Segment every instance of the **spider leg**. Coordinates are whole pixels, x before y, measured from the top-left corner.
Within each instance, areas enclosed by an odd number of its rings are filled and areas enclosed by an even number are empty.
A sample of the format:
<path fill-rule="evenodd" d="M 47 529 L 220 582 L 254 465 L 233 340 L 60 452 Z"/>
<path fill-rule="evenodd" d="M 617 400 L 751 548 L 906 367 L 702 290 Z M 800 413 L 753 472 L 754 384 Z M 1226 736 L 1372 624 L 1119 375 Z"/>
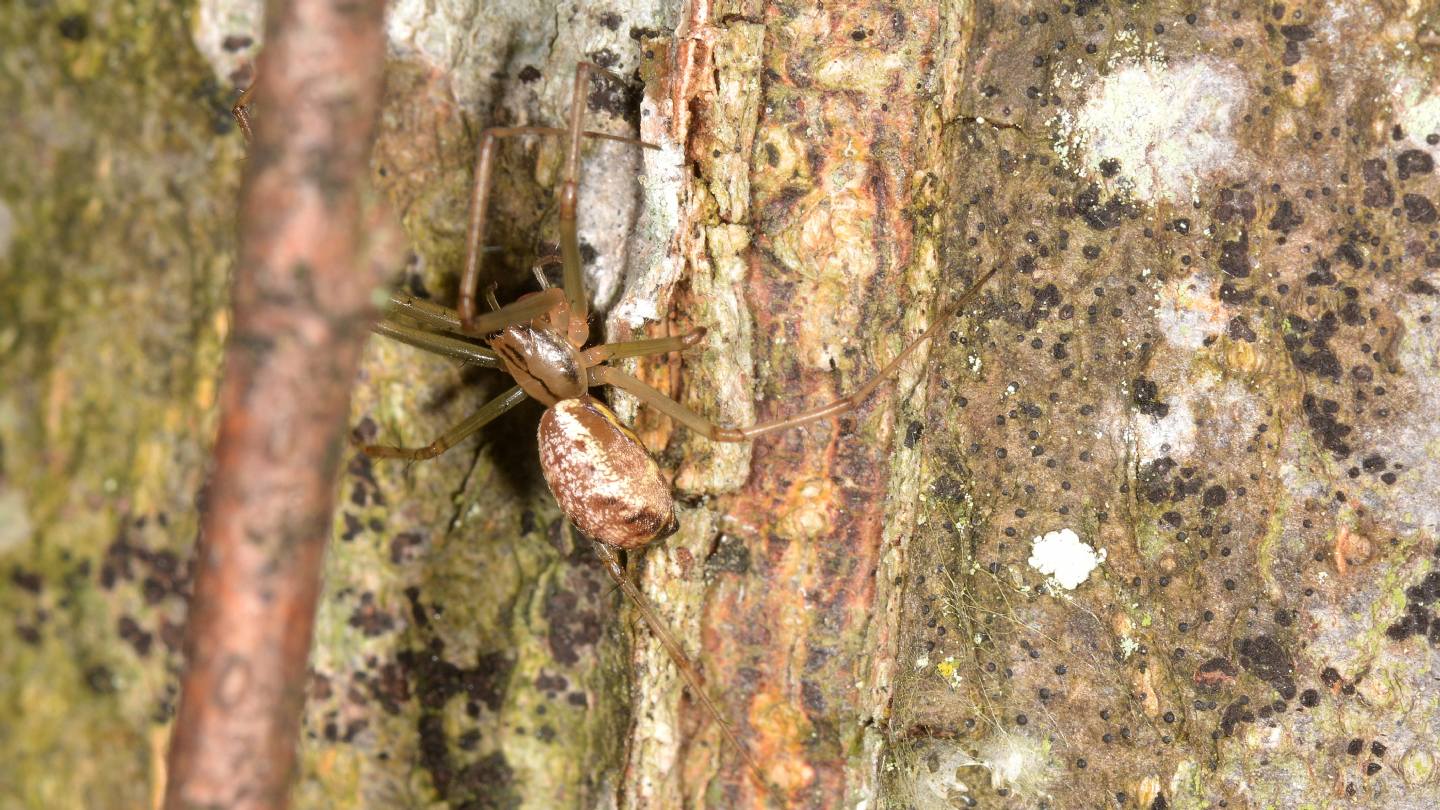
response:
<path fill-rule="evenodd" d="M 740 741 L 710 696 L 698 671 L 666 624 L 654 610 L 649 601 L 628 576 L 614 548 L 593 540 L 592 547 L 610 576 L 640 613 L 652 633 L 664 648 L 694 696 L 701 702 L 720 728 L 727 741 L 733 746 L 762 784 L 768 784 L 763 772 L 748 750 Z"/>
<path fill-rule="evenodd" d="M 703 327 L 696 327 L 684 335 L 663 337 L 604 344 L 585 350 L 581 353 L 582 360 L 588 367 L 614 359 L 659 354 L 682 350 L 695 345 L 703 339 L 707 330 Z"/>
<path fill-rule="evenodd" d="M 800 426 L 849 411 L 863 402 L 887 379 L 895 374 L 903 363 L 920 345 L 933 336 L 978 293 L 997 268 L 993 267 L 987 271 L 954 303 L 940 313 L 928 329 L 909 344 L 875 375 L 852 393 L 826 404 L 810 408 L 788 417 L 744 427 L 725 427 L 717 425 L 640 380 L 614 367 L 597 365 L 589 370 L 589 379 L 592 385 L 609 384 L 626 391 L 694 431 L 718 442 L 741 442 L 769 433 Z"/>
<path fill-rule="evenodd" d="M 496 143 L 501 138 L 531 135 L 569 135 L 577 142 L 581 136 L 639 145 L 648 148 L 659 149 L 657 145 L 630 138 L 589 131 L 577 132 L 548 127 L 511 127 L 507 128 L 488 128 L 481 133 L 476 167 L 473 180 L 469 211 L 466 262 L 460 285 L 458 305 L 459 318 L 466 331 L 471 331 L 476 312 L 476 295 L 479 282 L 481 261 Z M 567 159 L 567 177 L 573 176 Z M 575 253 L 578 259 L 578 242 Z"/>
<path fill-rule="evenodd" d="M 539 259 L 532 267 L 532 272 L 542 290 L 550 289 L 551 285 L 544 271 L 545 267 L 562 263 L 559 257 L 551 256 L 547 256 Z"/>
<path fill-rule="evenodd" d="M 243 91 L 231 108 L 231 113 L 241 131 L 247 146 L 252 140 L 252 132 L 249 106 L 258 82 L 252 80 L 251 84 Z"/>
<path fill-rule="evenodd" d="M 419 298 L 407 294 L 395 292 L 391 294 L 387 316 L 395 314 L 402 315 L 432 329 L 463 336 L 465 335 L 460 325 L 458 313 L 453 309 Z"/>
<path fill-rule="evenodd" d="M 577 230 L 578 178 L 583 115 L 587 104 L 586 94 L 591 73 L 599 74 L 623 85 L 627 82 L 621 77 L 593 63 L 581 61 L 577 66 L 572 97 L 564 175 L 559 195 L 560 205 L 559 222 L 561 255 L 564 263 L 563 284 L 572 316 L 583 322 L 588 319 L 588 298 L 584 286 Z"/>
<path fill-rule="evenodd" d="M 437 456 L 475 432 L 524 400 L 527 396 L 519 386 L 514 386 L 504 393 L 488 402 L 473 414 L 447 431 L 427 446 L 415 448 L 380 445 L 365 445 L 361 450 L 368 456 L 374 458 L 401 458 L 411 460 L 423 460 Z"/>
<path fill-rule="evenodd" d="M 462 334 L 472 337 L 482 337 L 501 330 L 508 326 L 528 322 L 556 308 L 564 299 L 564 292 L 557 288 L 550 288 L 537 293 L 530 294 L 519 300 L 474 318 L 469 327 L 462 327 Z"/>
<path fill-rule="evenodd" d="M 376 324 L 372 329 L 375 333 L 424 350 L 453 359 L 474 364 L 483 367 L 499 367 L 499 360 L 496 354 L 489 349 L 459 338 L 434 333 L 386 320 Z"/>
<path fill-rule="evenodd" d="M 592 386 L 610 385 L 630 393 L 648 405 L 676 420 L 691 430 L 714 441 L 739 442 L 747 440 L 749 436 L 740 429 L 719 426 L 647 384 L 615 367 L 602 365 L 589 368 L 589 381 Z"/>

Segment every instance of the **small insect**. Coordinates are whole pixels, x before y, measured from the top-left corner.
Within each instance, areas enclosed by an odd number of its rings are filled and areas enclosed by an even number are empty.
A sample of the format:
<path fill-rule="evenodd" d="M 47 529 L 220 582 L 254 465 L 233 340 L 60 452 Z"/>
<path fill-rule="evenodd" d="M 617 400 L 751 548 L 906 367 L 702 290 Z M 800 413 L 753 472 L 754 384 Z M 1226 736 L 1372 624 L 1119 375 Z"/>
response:
<path fill-rule="evenodd" d="M 589 345 L 589 300 L 584 286 L 576 220 L 579 192 L 577 180 L 582 138 L 606 139 L 654 149 L 656 144 L 582 129 L 585 92 L 593 76 L 623 83 L 622 78 L 591 63 L 577 67 L 568 127 L 491 128 L 482 131 L 470 200 L 466 261 L 455 310 L 403 294 L 393 294 L 387 317 L 373 328 L 376 333 L 450 358 L 507 372 L 516 384 L 424 447 L 365 445 L 362 451 L 371 457 L 419 460 L 436 457 L 530 397 L 546 406 L 538 427 L 540 462 L 546 482 L 568 520 L 590 539 L 608 572 L 639 610 L 691 688 L 760 780 L 765 777 L 707 694 L 701 678 L 679 644 L 628 577 L 616 550 L 638 549 L 672 534 L 678 526 L 668 480 L 640 441 L 590 389 L 606 385 L 620 389 L 714 442 L 739 442 L 843 414 L 864 402 L 912 353 L 976 296 L 995 269 L 983 273 L 959 299 L 939 313 L 932 325 L 856 391 L 838 400 L 782 418 L 745 427 L 719 426 L 608 362 L 618 359 L 668 353 L 696 346 L 706 335 L 702 327 L 682 335 Z M 560 258 L 543 260 L 533 271 L 541 289 L 501 307 L 490 290 L 485 293 L 490 312 L 477 313 L 477 296 L 495 150 L 500 139 L 532 135 L 561 136 L 567 143 L 559 200 Z M 236 119 L 249 137 L 248 90 L 235 109 Z M 561 264 L 562 287 L 551 286 L 543 270 L 551 263 Z"/>

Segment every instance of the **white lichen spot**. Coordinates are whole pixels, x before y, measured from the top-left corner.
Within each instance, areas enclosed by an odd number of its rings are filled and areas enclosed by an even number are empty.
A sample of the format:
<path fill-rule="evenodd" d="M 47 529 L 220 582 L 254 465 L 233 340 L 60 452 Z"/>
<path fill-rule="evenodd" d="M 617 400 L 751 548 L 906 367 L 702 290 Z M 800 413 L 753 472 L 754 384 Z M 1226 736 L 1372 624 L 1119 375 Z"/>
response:
<path fill-rule="evenodd" d="M 1055 121 L 1061 145 L 1066 152 L 1079 157 L 1079 166 L 1087 175 L 1100 176 L 1102 163 L 1139 200 L 1151 203 L 1163 199 L 1188 204 L 1198 193 L 1201 181 L 1232 166 L 1239 157 L 1231 125 L 1246 97 L 1246 83 L 1236 67 L 1205 57 L 1173 65 L 1149 61 L 1121 68 L 1091 86 L 1086 103 L 1076 113 L 1058 115 Z"/>
<path fill-rule="evenodd" d="M 1202 349 L 1206 338 L 1223 332 L 1228 322 L 1226 309 L 1219 302 L 1214 290 L 1217 282 L 1214 278 L 1191 276 L 1179 279 L 1159 296 L 1159 303 L 1155 310 L 1157 324 L 1165 338 L 1174 345 L 1196 351 Z"/>
<path fill-rule="evenodd" d="M 1001 734 L 980 745 L 980 759 L 990 769 L 992 786 L 997 789 L 1004 787 L 1019 786 L 1033 789 L 1037 774 L 1043 774 L 1048 768 L 1046 745 L 1028 737 L 1016 734 Z"/>
<path fill-rule="evenodd" d="M 1440 149 L 1427 143 L 1426 138 L 1432 134 L 1440 133 L 1440 94 L 1432 94 L 1420 89 L 1429 84 L 1410 81 L 1401 81 L 1396 93 L 1406 100 L 1401 101 L 1397 117 L 1402 131 L 1408 142 L 1406 146 L 1422 149 L 1435 154 L 1440 153 Z"/>
<path fill-rule="evenodd" d="M 1067 528 L 1032 539 L 1032 552 L 1028 562 L 1032 568 L 1048 577 L 1056 585 L 1067 590 L 1072 590 L 1084 583 L 1095 568 L 1106 559 L 1107 552 L 1103 549 L 1098 550 L 1081 540 L 1073 530 Z"/>
<path fill-rule="evenodd" d="M 1119 646 L 1122 657 L 1127 659 L 1132 655 L 1139 650 L 1140 646 L 1139 642 L 1128 636 L 1123 636 L 1119 642 Z"/>
<path fill-rule="evenodd" d="M 546 64 L 535 43 L 540 36 L 555 37 L 553 25 L 534 14 L 527 20 L 517 18 L 523 11 L 508 4 L 497 4 L 483 15 L 477 14 L 475 5 L 468 2 L 435 3 L 430 0 L 392 0 L 387 9 L 386 22 L 389 56 L 415 62 L 448 74 L 455 98 L 467 109 L 477 109 L 490 99 L 495 74 L 504 70 L 506 57 L 516 64 Z"/>
<path fill-rule="evenodd" d="M 987 738 L 970 751 L 950 744 L 938 744 L 927 751 L 920 769 L 914 776 L 913 791 L 908 798 L 920 809 L 957 807 L 956 800 L 973 791 L 970 775 L 973 768 L 987 772 L 992 789 L 1003 788 L 1025 796 L 1046 796 L 1057 774 L 1051 760 L 1051 747 L 1049 741 L 1033 739 L 1024 735 L 1000 732 Z"/>
<path fill-rule="evenodd" d="M 259 49 L 263 28 L 264 0 L 201 0 L 195 14 L 192 36 L 196 48 L 210 65 L 217 78 L 226 83 L 240 80 L 243 69 L 252 62 Z"/>

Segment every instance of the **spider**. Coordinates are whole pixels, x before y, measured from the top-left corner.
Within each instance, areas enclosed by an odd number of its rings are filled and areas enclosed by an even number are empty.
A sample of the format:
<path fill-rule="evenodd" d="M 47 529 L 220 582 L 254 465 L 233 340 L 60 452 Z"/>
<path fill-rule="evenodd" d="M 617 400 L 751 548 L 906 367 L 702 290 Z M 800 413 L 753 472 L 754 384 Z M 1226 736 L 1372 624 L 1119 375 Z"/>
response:
<path fill-rule="evenodd" d="M 516 383 L 424 447 L 365 445 L 361 450 L 371 458 L 426 459 L 436 457 L 530 397 L 546 406 L 538 427 L 541 468 L 548 486 L 568 520 L 589 539 L 611 577 L 635 605 L 723 734 L 763 782 L 765 777 L 705 691 L 703 681 L 676 640 L 628 576 L 616 551 L 638 549 L 670 535 L 678 528 L 669 482 L 638 439 L 590 389 L 606 385 L 623 390 L 689 429 L 717 442 L 740 442 L 843 414 L 864 402 L 913 353 L 981 290 L 994 269 L 987 271 L 871 379 L 846 397 L 781 418 L 744 427 L 720 426 L 610 363 L 614 360 L 680 351 L 700 344 L 707 332 L 699 327 L 683 335 L 589 345 L 589 311 L 583 279 L 576 220 L 579 192 L 577 179 L 582 137 L 604 139 L 656 149 L 656 144 L 582 129 L 585 90 L 595 76 L 624 83 L 622 78 L 592 63 L 580 63 L 576 71 L 568 127 L 488 128 L 481 133 L 469 207 L 466 260 L 455 310 L 400 293 L 392 294 L 386 318 L 373 328 L 377 333 L 424 350 L 508 374 Z M 477 296 L 495 151 L 501 139 L 534 135 L 565 137 L 566 151 L 559 200 L 560 257 L 543 260 L 533 270 L 541 289 L 501 307 L 490 289 L 485 293 L 490 312 L 477 313 Z M 233 111 L 248 139 L 248 90 Z M 562 287 L 551 286 L 544 272 L 545 265 L 561 264 Z"/>
<path fill-rule="evenodd" d="M 702 326 L 682 335 L 588 346 L 590 312 L 583 280 L 576 220 L 581 137 L 601 138 L 658 150 L 657 144 L 582 129 L 584 94 L 592 73 L 622 83 L 622 77 L 584 61 L 577 66 L 568 128 L 530 127 L 485 129 L 481 135 L 470 203 L 466 261 L 456 311 L 402 294 L 391 296 L 391 311 L 375 331 L 415 346 L 506 372 L 517 384 L 423 448 L 369 445 L 362 449 L 370 457 L 418 460 L 435 457 L 531 396 L 547 407 L 538 426 L 541 466 L 549 488 L 569 520 L 590 539 L 618 549 L 637 549 L 673 533 L 677 527 L 668 481 L 634 434 L 588 389 L 606 385 L 622 390 L 714 442 L 739 442 L 846 413 L 864 402 L 914 351 L 978 293 L 995 268 L 985 273 L 925 331 L 860 388 L 838 400 L 782 418 L 745 427 L 720 426 L 608 362 L 614 360 L 680 351 L 698 344 L 707 332 Z M 488 291 L 489 313 L 477 314 L 476 300 L 494 154 L 499 139 L 527 135 L 565 136 L 567 148 L 559 194 L 560 258 L 544 260 L 533 269 L 541 290 L 502 307 Z M 563 287 L 550 286 L 543 265 L 557 262 L 562 265 Z M 471 341 L 482 338 L 489 348 Z"/>

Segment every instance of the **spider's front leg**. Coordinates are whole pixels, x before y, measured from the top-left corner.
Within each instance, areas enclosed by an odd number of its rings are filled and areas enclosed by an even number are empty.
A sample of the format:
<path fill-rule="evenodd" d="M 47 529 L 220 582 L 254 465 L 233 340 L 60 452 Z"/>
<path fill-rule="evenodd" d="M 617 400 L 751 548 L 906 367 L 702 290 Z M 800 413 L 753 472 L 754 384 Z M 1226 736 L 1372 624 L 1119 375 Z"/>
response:
<path fill-rule="evenodd" d="M 566 336 L 578 348 L 588 340 L 588 296 L 584 286 L 577 228 L 578 182 L 581 138 L 588 137 L 638 145 L 645 148 L 658 149 L 658 145 L 635 139 L 589 131 L 582 128 L 586 89 L 593 73 L 624 84 L 623 78 L 592 63 L 582 62 L 577 67 L 568 129 L 543 127 L 491 128 L 481 133 L 470 203 L 466 262 L 461 281 L 457 308 L 465 331 L 477 332 L 476 313 L 482 251 L 488 215 L 488 206 L 495 155 L 499 139 L 529 135 L 561 135 L 567 139 L 564 175 L 559 193 L 560 203 L 559 229 L 563 269 L 563 291 L 571 315 Z"/>
<path fill-rule="evenodd" d="M 253 135 L 249 107 L 253 95 L 258 83 L 254 81 L 244 90 L 231 108 L 231 113 L 243 135 L 246 145 L 250 144 L 253 139 Z"/>

